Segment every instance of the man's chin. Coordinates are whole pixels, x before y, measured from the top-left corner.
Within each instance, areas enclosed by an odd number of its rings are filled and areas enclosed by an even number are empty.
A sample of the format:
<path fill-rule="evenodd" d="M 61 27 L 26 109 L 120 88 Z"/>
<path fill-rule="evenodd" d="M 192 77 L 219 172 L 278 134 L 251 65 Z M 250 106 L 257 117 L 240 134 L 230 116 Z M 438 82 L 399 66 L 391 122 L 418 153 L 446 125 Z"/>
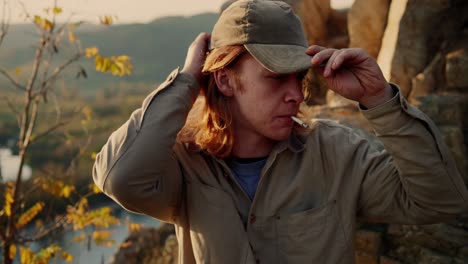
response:
<path fill-rule="evenodd" d="M 274 131 L 274 133 L 270 133 L 272 134 L 268 137 L 275 141 L 283 141 L 288 139 L 292 131 L 292 128 L 282 128 Z"/>

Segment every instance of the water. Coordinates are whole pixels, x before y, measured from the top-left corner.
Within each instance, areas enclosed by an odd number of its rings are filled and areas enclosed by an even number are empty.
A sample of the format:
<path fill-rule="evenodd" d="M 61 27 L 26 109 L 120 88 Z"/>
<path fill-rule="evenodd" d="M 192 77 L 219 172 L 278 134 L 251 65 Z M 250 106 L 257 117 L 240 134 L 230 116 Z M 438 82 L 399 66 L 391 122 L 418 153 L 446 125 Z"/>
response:
<path fill-rule="evenodd" d="M 109 247 L 99 246 L 92 243 L 88 251 L 88 245 L 86 240 L 80 243 L 74 242 L 73 239 L 82 233 L 82 230 L 76 231 L 70 230 L 41 241 L 32 243 L 29 248 L 35 252 L 42 248 L 52 244 L 58 245 L 65 251 L 74 256 L 73 264 L 96 264 L 107 263 L 110 258 L 114 255 L 118 247 L 127 237 L 129 233 L 126 223 L 126 218 L 132 223 L 141 224 L 146 227 L 158 227 L 160 222 L 150 217 L 131 213 L 123 209 L 115 203 L 103 205 L 113 207 L 113 215 L 121 221 L 120 225 L 109 228 L 112 232 L 112 238 L 115 242 L 113 246 Z M 20 161 L 19 156 L 12 155 L 11 150 L 4 148 L 0 148 L 0 180 L 5 182 L 15 180 Z M 26 165 L 23 168 L 22 179 L 26 180 L 31 177 L 32 171 L 30 167 Z M 58 264 L 67 263 L 59 257 L 49 262 Z M 87 229 L 88 233 L 91 234 L 93 230 Z M 20 262 L 17 258 L 15 264 Z"/>
<path fill-rule="evenodd" d="M 56 236 L 50 241 L 44 241 L 33 243 L 29 248 L 37 252 L 38 248 L 47 246 L 49 243 L 53 243 L 61 247 L 65 251 L 74 256 L 73 264 L 95 264 L 108 263 L 109 259 L 115 254 L 119 246 L 127 237 L 129 233 L 126 224 L 126 218 L 133 223 L 143 224 L 146 227 L 159 227 L 160 222 L 150 217 L 131 213 L 119 207 L 114 210 L 114 216 L 120 219 L 121 223 L 120 225 L 109 229 L 113 233 L 112 237 L 115 241 L 114 245 L 110 247 L 98 246 L 93 243 L 88 251 L 88 246 L 86 240 L 80 243 L 74 242 L 72 239 L 82 233 L 82 231 L 76 231 L 71 230 Z M 57 263 L 64 264 L 70 262 L 66 262 L 59 257 L 58 257 L 49 263 Z M 112 207 L 117 206 L 113 203 Z"/>
<path fill-rule="evenodd" d="M 16 179 L 20 162 L 20 157 L 12 154 L 11 150 L 7 148 L 0 148 L 0 177 L 1 175 L 0 181 L 4 181 L 4 182 L 17 180 Z M 32 169 L 28 165 L 24 165 L 22 172 L 22 180 L 26 180 L 30 178 L 32 173 Z"/>

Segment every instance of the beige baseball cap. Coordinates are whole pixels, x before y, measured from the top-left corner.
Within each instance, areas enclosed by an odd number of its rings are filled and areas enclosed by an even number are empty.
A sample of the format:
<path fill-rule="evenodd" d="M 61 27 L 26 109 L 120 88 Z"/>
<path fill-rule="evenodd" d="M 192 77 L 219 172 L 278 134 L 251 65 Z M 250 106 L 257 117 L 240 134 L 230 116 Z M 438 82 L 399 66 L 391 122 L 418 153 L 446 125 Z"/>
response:
<path fill-rule="evenodd" d="M 299 72 L 307 69 L 311 67 L 311 57 L 306 54 L 307 42 L 301 22 L 297 15 L 295 15 L 290 5 L 282 1 L 268 0 L 240 0 L 233 3 L 226 9 L 221 14 L 213 29 L 211 37 L 210 50 L 229 45 L 243 45 L 252 56 L 262 65 L 267 69 L 273 72 L 283 74 Z"/>

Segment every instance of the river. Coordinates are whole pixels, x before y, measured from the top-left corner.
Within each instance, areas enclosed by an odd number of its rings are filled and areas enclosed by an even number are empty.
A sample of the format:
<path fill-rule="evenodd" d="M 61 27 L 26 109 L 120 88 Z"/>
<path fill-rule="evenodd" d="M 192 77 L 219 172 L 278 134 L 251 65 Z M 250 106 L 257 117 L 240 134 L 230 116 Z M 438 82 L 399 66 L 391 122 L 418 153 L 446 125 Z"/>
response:
<path fill-rule="evenodd" d="M 143 224 L 146 227 L 155 227 L 159 226 L 159 221 L 149 217 L 128 212 L 114 203 L 103 205 L 113 207 L 113 215 L 119 219 L 121 223 L 119 226 L 115 226 L 109 229 L 112 231 L 112 238 L 115 242 L 113 246 L 109 247 L 99 246 L 92 244 L 89 250 L 86 242 L 78 243 L 72 240 L 83 232 L 71 230 L 61 233 L 45 240 L 33 243 L 29 246 L 31 250 L 36 251 L 44 247 L 53 243 L 59 246 L 65 251 L 74 256 L 73 264 L 97 264 L 106 263 L 117 250 L 118 246 L 125 240 L 129 233 L 126 223 L 126 219 L 133 223 Z M 4 148 L 0 148 L 0 181 L 15 181 L 20 161 L 19 156 L 12 155 L 11 150 Z M 25 180 L 31 178 L 32 170 L 27 164 L 23 168 L 22 179 Z M 68 263 L 58 257 L 49 263 Z M 17 258 L 15 264 L 20 262 Z M 92 230 L 87 230 L 90 234 Z"/>
<path fill-rule="evenodd" d="M 20 157 L 12 154 L 11 150 L 7 148 L 0 148 L 0 181 L 4 181 L 4 182 L 17 180 L 16 179 L 20 162 Z M 28 165 L 24 165 L 22 172 L 22 180 L 26 180 L 30 178 L 32 173 L 32 169 Z"/>

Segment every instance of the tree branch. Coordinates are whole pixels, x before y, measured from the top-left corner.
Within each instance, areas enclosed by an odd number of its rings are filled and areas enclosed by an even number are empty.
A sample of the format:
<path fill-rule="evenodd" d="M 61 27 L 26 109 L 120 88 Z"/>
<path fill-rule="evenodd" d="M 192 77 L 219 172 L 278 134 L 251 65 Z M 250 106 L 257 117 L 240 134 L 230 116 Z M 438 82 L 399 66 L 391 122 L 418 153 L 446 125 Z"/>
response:
<path fill-rule="evenodd" d="M 64 126 L 72 122 L 76 116 L 77 113 L 79 113 L 79 111 L 75 111 L 72 116 L 72 117 L 65 121 L 58 122 L 54 125 L 50 127 L 44 131 L 38 134 L 30 139 L 30 143 L 33 143 L 37 141 L 41 138 L 53 132 L 59 128 Z"/>
<path fill-rule="evenodd" d="M 33 65 L 33 69 L 30 77 L 28 82 L 26 86 L 26 90 L 28 93 L 28 97 L 31 98 L 32 93 L 32 89 L 36 80 L 40 65 L 42 61 L 42 57 L 45 45 L 47 44 L 48 39 L 45 39 L 45 38 L 44 34 L 40 39 L 40 43 L 39 47 L 37 47 Z"/>
<path fill-rule="evenodd" d="M 35 136 L 30 139 L 30 144 L 35 142 L 41 138 L 46 136 L 51 133 L 63 126 L 67 125 L 72 122 L 76 115 L 79 111 L 76 111 L 72 116 L 71 118 L 65 121 L 61 121 L 56 123 L 52 126 L 42 132 L 39 133 Z"/>
<path fill-rule="evenodd" d="M 10 109 L 15 115 L 16 121 L 17 119 L 18 127 L 20 124 L 20 120 L 21 116 L 19 112 L 11 101 L 8 97 L 9 96 L 5 96 L 3 97 L 5 101 L 6 101 L 8 106 Z"/>
<path fill-rule="evenodd" d="M 60 122 L 50 127 L 46 130 L 40 133 L 36 136 L 35 136 L 31 139 L 31 143 L 34 142 L 38 141 L 41 138 L 48 135 L 49 134 L 53 132 L 57 129 L 69 123 L 67 122 Z"/>
<path fill-rule="evenodd" d="M 43 89 L 45 90 L 50 84 L 50 83 L 54 81 L 61 72 L 71 64 L 78 60 L 82 56 L 81 52 L 76 54 L 66 62 L 55 69 L 55 70 L 42 84 Z"/>
<path fill-rule="evenodd" d="M 8 72 L 0 68 L 0 73 L 6 77 L 15 87 L 23 91 L 26 91 L 26 88 L 20 84 L 9 75 Z"/>
<path fill-rule="evenodd" d="M 6 237 L 5 236 L 5 230 L 3 226 L 0 226 L 0 236 L 2 241 L 4 241 Z"/>
<path fill-rule="evenodd" d="M 38 105 L 38 101 L 36 100 L 34 100 L 33 105 L 31 112 L 31 117 L 29 121 L 27 130 L 26 135 L 23 142 L 23 146 L 25 149 L 29 146 L 32 133 L 33 130 L 37 119 Z"/>
<path fill-rule="evenodd" d="M 49 235 L 51 232 L 56 230 L 64 226 L 65 224 L 66 217 L 65 216 L 61 216 L 57 221 L 55 221 L 53 225 L 46 229 L 38 231 L 34 236 L 30 237 L 24 237 L 19 234 L 18 235 L 17 243 L 23 244 L 29 242 L 34 242 L 39 240 Z"/>
<path fill-rule="evenodd" d="M 2 13 L 0 29 L 1 29 L 0 34 L 0 46 L 1 46 L 6 35 L 7 35 L 10 24 L 9 23 L 10 18 L 9 13 L 7 15 L 7 1 L 5 0 L 3 2 L 3 9 Z"/>

